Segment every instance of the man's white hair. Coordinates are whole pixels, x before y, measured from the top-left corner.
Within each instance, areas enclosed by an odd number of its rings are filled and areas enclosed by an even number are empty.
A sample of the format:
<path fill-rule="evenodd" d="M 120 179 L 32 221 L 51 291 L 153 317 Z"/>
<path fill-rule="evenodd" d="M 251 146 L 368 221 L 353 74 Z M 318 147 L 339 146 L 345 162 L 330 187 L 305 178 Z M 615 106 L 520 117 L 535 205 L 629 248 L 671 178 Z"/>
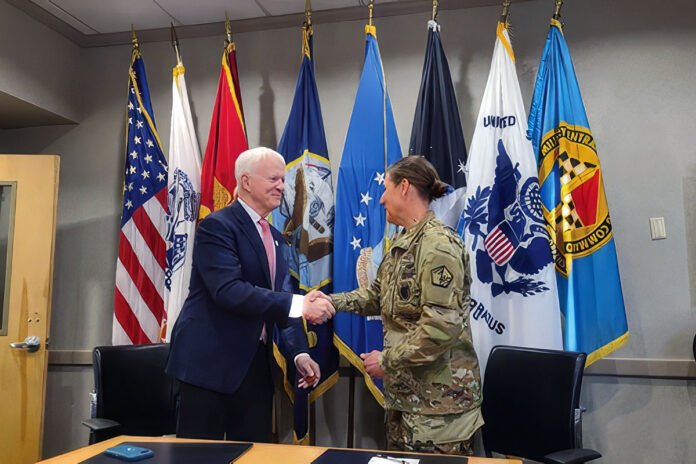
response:
<path fill-rule="evenodd" d="M 235 163 L 235 177 L 237 185 L 241 185 L 241 177 L 242 175 L 251 173 L 256 163 L 261 160 L 268 157 L 276 157 L 285 164 L 283 156 L 274 150 L 266 147 L 257 147 L 255 148 L 249 149 L 241 153 L 238 157 Z"/>

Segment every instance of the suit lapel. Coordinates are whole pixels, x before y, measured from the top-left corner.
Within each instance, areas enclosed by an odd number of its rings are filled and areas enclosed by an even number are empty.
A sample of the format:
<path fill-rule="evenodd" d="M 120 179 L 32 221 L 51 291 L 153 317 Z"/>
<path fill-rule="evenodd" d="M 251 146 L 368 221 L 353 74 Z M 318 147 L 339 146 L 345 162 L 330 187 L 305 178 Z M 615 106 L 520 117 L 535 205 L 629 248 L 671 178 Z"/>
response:
<path fill-rule="evenodd" d="M 255 251 L 258 257 L 262 267 L 268 288 L 271 288 L 271 280 L 268 260 L 263 242 L 255 225 L 246 211 L 236 200 L 230 207 L 234 213 L 233 217 L 236 219 L 243 232 L 247 237 L 251 246 Z"/>
<path fill-rule="evenodd" d="M 273 227 L 271 227 L 274 242 L 276 257 L 276 267 L 275 284 L 274 289 L 277 291 L 283 291 L 283 283 L 284 279 L 287 274 L 287 265 L 284 246 L 285 242 L 285 239 L 279 231 Z"/>

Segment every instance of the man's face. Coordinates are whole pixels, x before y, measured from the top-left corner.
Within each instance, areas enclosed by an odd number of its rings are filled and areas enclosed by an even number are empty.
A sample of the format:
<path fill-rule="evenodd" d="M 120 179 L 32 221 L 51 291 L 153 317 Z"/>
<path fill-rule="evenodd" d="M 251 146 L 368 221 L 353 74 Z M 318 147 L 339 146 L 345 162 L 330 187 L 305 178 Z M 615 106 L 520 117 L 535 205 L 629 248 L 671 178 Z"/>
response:
<path fill-rule="evenodd" d="M 284 189 L 285 167 L 285 163 L 281 160 L 274 156 L 267 156 L 257 161 L 249 175 L 244 175 L 242 181 L 248 189 L 250 197 L 254 207 L 262 211 L 257 211 L 260 215 L 265 216 L 280 205 Z"/>

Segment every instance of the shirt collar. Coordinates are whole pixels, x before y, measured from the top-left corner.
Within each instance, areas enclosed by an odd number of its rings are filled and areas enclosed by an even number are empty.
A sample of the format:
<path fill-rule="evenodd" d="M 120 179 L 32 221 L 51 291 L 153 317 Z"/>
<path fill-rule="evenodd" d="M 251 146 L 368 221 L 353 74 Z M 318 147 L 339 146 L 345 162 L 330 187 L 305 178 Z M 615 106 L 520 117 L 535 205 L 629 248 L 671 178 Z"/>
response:
<path fill-rule="evenodd" d="M 404 229 L 401 233 L 397 235 L 392 244 L 392 248 L 398 248 L 407 249 L 413 240 L 422 230 L 426 223 L 430 222 L 430 221 L 435 218 L 433 211 L 429 210 L 426 215 L 410 228 L 408 229 Z"/>
<path fill-rule="evenodd" d="M 262 217 L 252 208 L 240 198 L 236 199 L 245 210 L 247 212 L 251 219 L 254 224 L 258 224 L 258 222 Z"/>

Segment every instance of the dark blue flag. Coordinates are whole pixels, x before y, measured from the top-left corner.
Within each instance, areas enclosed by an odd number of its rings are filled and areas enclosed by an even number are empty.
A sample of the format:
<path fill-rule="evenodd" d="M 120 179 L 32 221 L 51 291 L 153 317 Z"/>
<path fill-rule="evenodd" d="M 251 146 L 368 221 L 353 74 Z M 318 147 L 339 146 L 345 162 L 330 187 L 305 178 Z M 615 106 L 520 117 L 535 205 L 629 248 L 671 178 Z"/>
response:
<path fill-rule="evenodd" d="M 343 292 L 366 287 L 375 276 L 383 255 L 388 249 L 391 232 L 387 225 L 385 209 L 379 202 L 383 193 L 386 168 L 402 156 L 383 72 L 374 26 L 366 26 L 367 37 L 364 66 L 353 109 L 340 166 L 337 183 L 335 240 L 334 251 L 334 292 Z M 360 354 L 383 349 L 383 338 L 381 318 L 377 316 L 367 318 L 347 313 L 338 313 L 334 318 L 335 342 L 341 354 L 363 373 L 366 384 L 380 404 L 384 404 L 381 381 L 373 381 L 365 371 Z"/>
<path fill-rule="evenodd" d="M 467 155 L 456 98 L 447 61 L 440 38 L 440 25 L 435 21 L 428 21 L 428 38 L 421 83 L 414 119 L 409 149 L 409 155 L 422 155 L 434 165 L 441 179 L 452 187 L 452 191 L 442 199 L 434 201 L 431 207 L 439 220 L 452 227 L 456 226 L 463 210 L 466 183 L 465 170 Z"/>
<path fill-rule="evenodd" d="M 328 294 L 332 288 L 332 261 L 334 214 L 334 203 L 331 171 L 313 65 L 311 25 L 306 25 L 303 31 L 303 56 L 292 106 L 278 149 L 286 161 L 286 185 L 281 204 L 272 214 L 273 223 L 284 235 L 290 244 L 290 255 L 287 260 L 296 293 L 305 293 L 316 288 Z M 293 360 L 284 358 L 278 349 L 274 350 L 278 362 L 285 373 L 285 388 L 294 405 L 294 443 L 309 444 L 308 422 L 307 418 L 308 404 L 314 401 L 338 381 L 338 353 L 333 343 L 333 321 L 320 325 L 314 325 L 305 321 L 305 327 L 311 356 L 321 367 L 321 382 L 311 391 L 297 387 L 297 378 Z"/>

